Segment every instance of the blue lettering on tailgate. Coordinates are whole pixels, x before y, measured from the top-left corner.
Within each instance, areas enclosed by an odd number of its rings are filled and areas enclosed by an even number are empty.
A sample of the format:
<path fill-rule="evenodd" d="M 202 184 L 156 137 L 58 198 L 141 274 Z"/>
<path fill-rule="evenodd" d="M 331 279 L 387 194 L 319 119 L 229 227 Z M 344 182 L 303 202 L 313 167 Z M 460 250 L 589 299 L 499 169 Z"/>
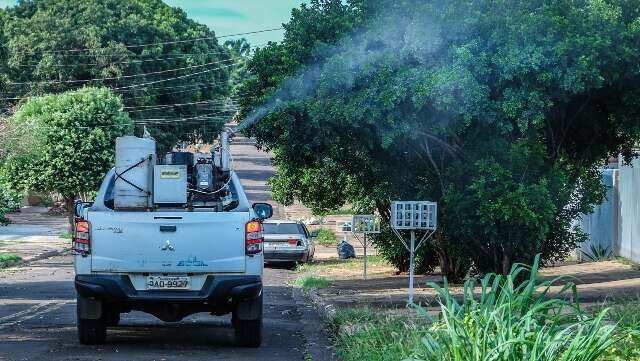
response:
<path fill-rule="evenodd" d="M 176 266 L 179 267 L 204 267 L 208 266 L 207 264 L 202 261 L 197 259 L 198 258 L 194 256 L 186 260 L 182 260 L 177 262 Z"/>

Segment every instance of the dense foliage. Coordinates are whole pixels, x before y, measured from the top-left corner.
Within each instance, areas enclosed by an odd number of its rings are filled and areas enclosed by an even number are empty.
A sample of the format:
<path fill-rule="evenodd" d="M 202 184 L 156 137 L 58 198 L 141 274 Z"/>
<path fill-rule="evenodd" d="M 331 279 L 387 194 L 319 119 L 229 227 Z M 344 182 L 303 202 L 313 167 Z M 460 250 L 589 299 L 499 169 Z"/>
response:
<path fill-rule="evenodd" d="M 273 150 L 278 171 L 272 182 L 276 199 L 286 204 L 297 198 L 317 210 L 338 208 L 348 201 L 388 217 L 389 199 L 427 199 L 439 202 L 439 230 L 428 252 L 437 254 L 445 275 L 459 280 L 472 264 L 478 272 L 508 273 L 514 262 L 531 262 L 535 253 L 541 253 L 543 263 L 564 258 L 585 236 L 570 224 L 581 213 L 589 212 L 604 197 L 598 169 L 610 156 L 622 153 L 629 156 L 640 134 L 638 122 L 640 1 L 601 0 L 597 1 L 375 1 L 316 0 L 294 11 L 286 28 L 285 41 L 258 50 L 248 66 L 253 75 L 244 85 L 243 110 L 250 120 L 263 118 L 249 128 L 263 147 Z M 376 241 L 392 255 L 402 251 L 394 237 L 379 237 Z"/>
<path fill-rule="evenodd" d="M 20 106 L 8 125 L 8 133 L 10 137 L 3 138 L 3 146 L 9 150 L 4 166 L 6 177 L 11 183 L 13 189 L 47 192 L 57 192 L 66 199 L 67 210 L 71 211 L 73 201 L 79 194 L 96 190 L 99 186 L 104 175 L 114 164 L 115 138 L 132 132 L 132 124 L 127 114 L 123 112 L 121 98 L 105 88 L 86 88 L 76 91 L 71 91 L 56 95 L 33 97 Z M 22 139 L 30 139 L 34 142 L 26 149 L 20 146 Z"/>
<path fill-rule="evenodd" d="M 124 104 L 138 123 L 151 125 L 151 131 L 164 150 L 182 140 L 192 140 L 217 133 L 223 122 L 221 115 L 230 116 L 219 109 L 217 101 L 229 93 L 229 77 L 234 61 L 209 28 L 188 18 L 183 10 L 170 7 L 160 0 L 24 0 L 6 10 L 0 10 L 0 41 L 0 109 L 22 101 L 25 96 L 58 93 L 87 86 L 107 86 L 123 96 Z"/>
<path fill-rule="evenodd" d="M 0 226 L 8 224 L 9 220 L 6 218 L 6 214 L 13 211 L 17 210 L 20 206 L 20 202 L 22 197 L 20 193 L 12 189 L 5 184 L 4 185 L 0 179 Z"/>

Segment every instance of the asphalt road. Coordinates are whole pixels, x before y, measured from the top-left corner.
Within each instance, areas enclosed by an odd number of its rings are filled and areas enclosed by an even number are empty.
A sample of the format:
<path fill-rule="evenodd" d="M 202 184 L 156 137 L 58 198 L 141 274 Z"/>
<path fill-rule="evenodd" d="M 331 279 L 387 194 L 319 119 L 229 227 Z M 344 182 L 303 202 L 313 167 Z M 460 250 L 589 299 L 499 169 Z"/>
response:
<path fill-rule="evenodd" d="M 265 269 L 265 310 L 263 347 L 256 349 L 239 348 L 235 343 L 229 317 L 217 317 L 206 314 L 195 314 L 178 323 L 165 323 L 149 315 L 139 312 L 123 313 L 121 324 L 108 330 L 107 344 L 99 346 L 82 346 L 77 341 L 75 322 L 75 291 L 73 287 L 73 268 L 71 256 L 61 256 L 35 262 L 29 266 L 13 271 L 5 271 L 0 274 L 0 360 L 271 360 L 303 360 L 306 354 L 316 354 L 314 360 L 327 359 L 327 350 L 321 350 L 326 343 L 319 329 L 319 321 L 315 312 L 286 284 L 291 280 L 292 272 L 284 269 Z"/>
<path fill-rule="evenodd" d="M 235 343 L 229 317 L 217 317 L 206 314 L 195 314 L 178 323 L 166 323 L 141 312 L 123 314 L 120 326 L 108 329 L 106 345 L 86 346 L 78 344 L 75 323 L 75 291 L 73 285 L 74 274 L 72 256 L 64 255 L 34 262 L 19 269 L 0 271 L 0 360 L 229 360 L 332 360 L 332 354 L 316 313 L 290 284 L 295 276 L 292 270 L 265 268 L 264 279 L 264 345 L 257 349 L 239 348 Z M 231 149 L 235 156 L 234 166 L 245 184 L 251 201 L 270 201 L 269 190 L 264 181 L 273 173 L 267 155 L 256 150 L 249 141 L 239 139 Z"/>

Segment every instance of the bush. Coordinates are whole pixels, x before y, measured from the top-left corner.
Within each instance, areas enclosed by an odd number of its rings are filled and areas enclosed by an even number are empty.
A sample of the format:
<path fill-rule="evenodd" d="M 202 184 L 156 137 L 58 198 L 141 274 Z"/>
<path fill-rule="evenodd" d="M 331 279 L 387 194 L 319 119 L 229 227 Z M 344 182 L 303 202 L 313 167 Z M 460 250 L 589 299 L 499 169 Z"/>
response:
<path fill-rule="evenodd" d="M 316 243 L 325 246 L 334 246 L 337 244 L 337 240 L 335 232 L 333 230 L 326 228 L 320 228 L 316 231 L 318 232 L 316 237 L 315 240 Z"/>
<path fill-rule="evenodd" d="M 589 251 L 585 252 L 586 251 L 581 251 L 582 256 L 587 260 L 593 262 L 599 262 L 609 260 L 613 257 L 613 252 L 610 247 L 605 247 L 601 245 L 597 245 L 591 244 L 589 248 Z"/>
<path fill-rule="evenodd" d="M 409 253 L 403 244 L 392 231 L 387 223 L 381 224 L 381 233 L 373 235 L 372 241 L 380 255 L 400 272 L 408 272 L 409 268 Z M 416 251 L 416 274 L 425 274 L 433 271 L 438 264 L 438 260 L 437 255 L 431 243 L 427 242 Z"/>
<path fill-rule="evenodd" d="M 9 220 L 5 216 L 7 213 L 15 211 L 20 208 L 21 194 L 7 187 L 0 183 L 0 225 L 5 225 L 9 223 Z"/>
<path fill-rule="evenodd" d="M 18 256 L 12 253 L 0 253 L 0 269 L 10 267 L 15 265 L 21 262 L 22 261 L 21 257 Z"/>

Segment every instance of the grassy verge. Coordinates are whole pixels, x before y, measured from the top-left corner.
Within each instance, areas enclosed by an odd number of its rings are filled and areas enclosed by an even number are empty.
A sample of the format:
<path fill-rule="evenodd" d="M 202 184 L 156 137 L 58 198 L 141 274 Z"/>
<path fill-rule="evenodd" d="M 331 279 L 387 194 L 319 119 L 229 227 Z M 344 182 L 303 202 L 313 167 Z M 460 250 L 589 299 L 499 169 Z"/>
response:
<path fill-rule="evenodd" d="M 328 327 L 335 337 L 336 351 L 338 358 L 343 361 L 376 360 L 399 360 L 412 359 L 414 349 L 418 347 L 421 342 L 421 338 L 428 332 L 427 324 L 418 324 L 408 321 L 406 317 L 385 315 L 367 308 L 339 309 L 334 318 L 329 323 Z"/>
<path fill-rule="evenodd" d="M 640 300 L 627 300 L 606 304 L 592 309 L 590 313 L 594 314 L 606 310 L 607 317 L 607 321 L 617 325 L 616 336 L 617 342 L 613 347 L 608 350 L 603 360 L 612 361 L 640 361 Z"/>
<path fill-rule="evenodd" d="M 21 257 L 18 256 L 12 253 L 0 253 L 0 269 L 5 268 L 11 267 L 15 265 L 20 263 L 22 261 Z"/>
<path fill-rule="evenodd" d="M 305 292 L 312 288 L 319 289 L 328 287 L 331 283 L 326 278 L 310 275 L 305 275 L 297 279 L 297 283 Z"/>
<path fill-rule="evenodd" d="M 570 295 L 577 296 L 575 286 L 560 279 L 540 282 L 537 277 L 537 262 L 533 267 L 517 266 L 509 276 L 488 275 L 477 282 L 469 281 L 464 285 L 464 301 L 457 300 L 451 295 L 446 282 L 443 288 L 432 283 L 440 301 L 438 317 L 432 317 L 424 309 L 416 308 L 417 319 L 394 317 L 365 309 L 341 310 L 329 326 L 335 336 L 337 354 L 341 360 L 395 360 L 456 361 L 479 360 L 512 361 L 528 360 L 607 361 L 638 360 L 638 325 L 640 306 L 628 304 L 618 307 L 585 312 L 568 300 Z M 548 291 L 548 286 L 561 285 L 564 291 L 554 297 Z"/>
<path fill-rule="evenodd" d="M 305 273 L 324 274 L 336 270 L 358 270 L 363 268 L 363 258 L 356 258 L 354 259 L 342 260 L 336 259 L 315 261 L 302 264 L 296 270 L 300 273 Z M 380 256 L 368 256 L 368 267 L 372 268 L 390 265 Z"/>

